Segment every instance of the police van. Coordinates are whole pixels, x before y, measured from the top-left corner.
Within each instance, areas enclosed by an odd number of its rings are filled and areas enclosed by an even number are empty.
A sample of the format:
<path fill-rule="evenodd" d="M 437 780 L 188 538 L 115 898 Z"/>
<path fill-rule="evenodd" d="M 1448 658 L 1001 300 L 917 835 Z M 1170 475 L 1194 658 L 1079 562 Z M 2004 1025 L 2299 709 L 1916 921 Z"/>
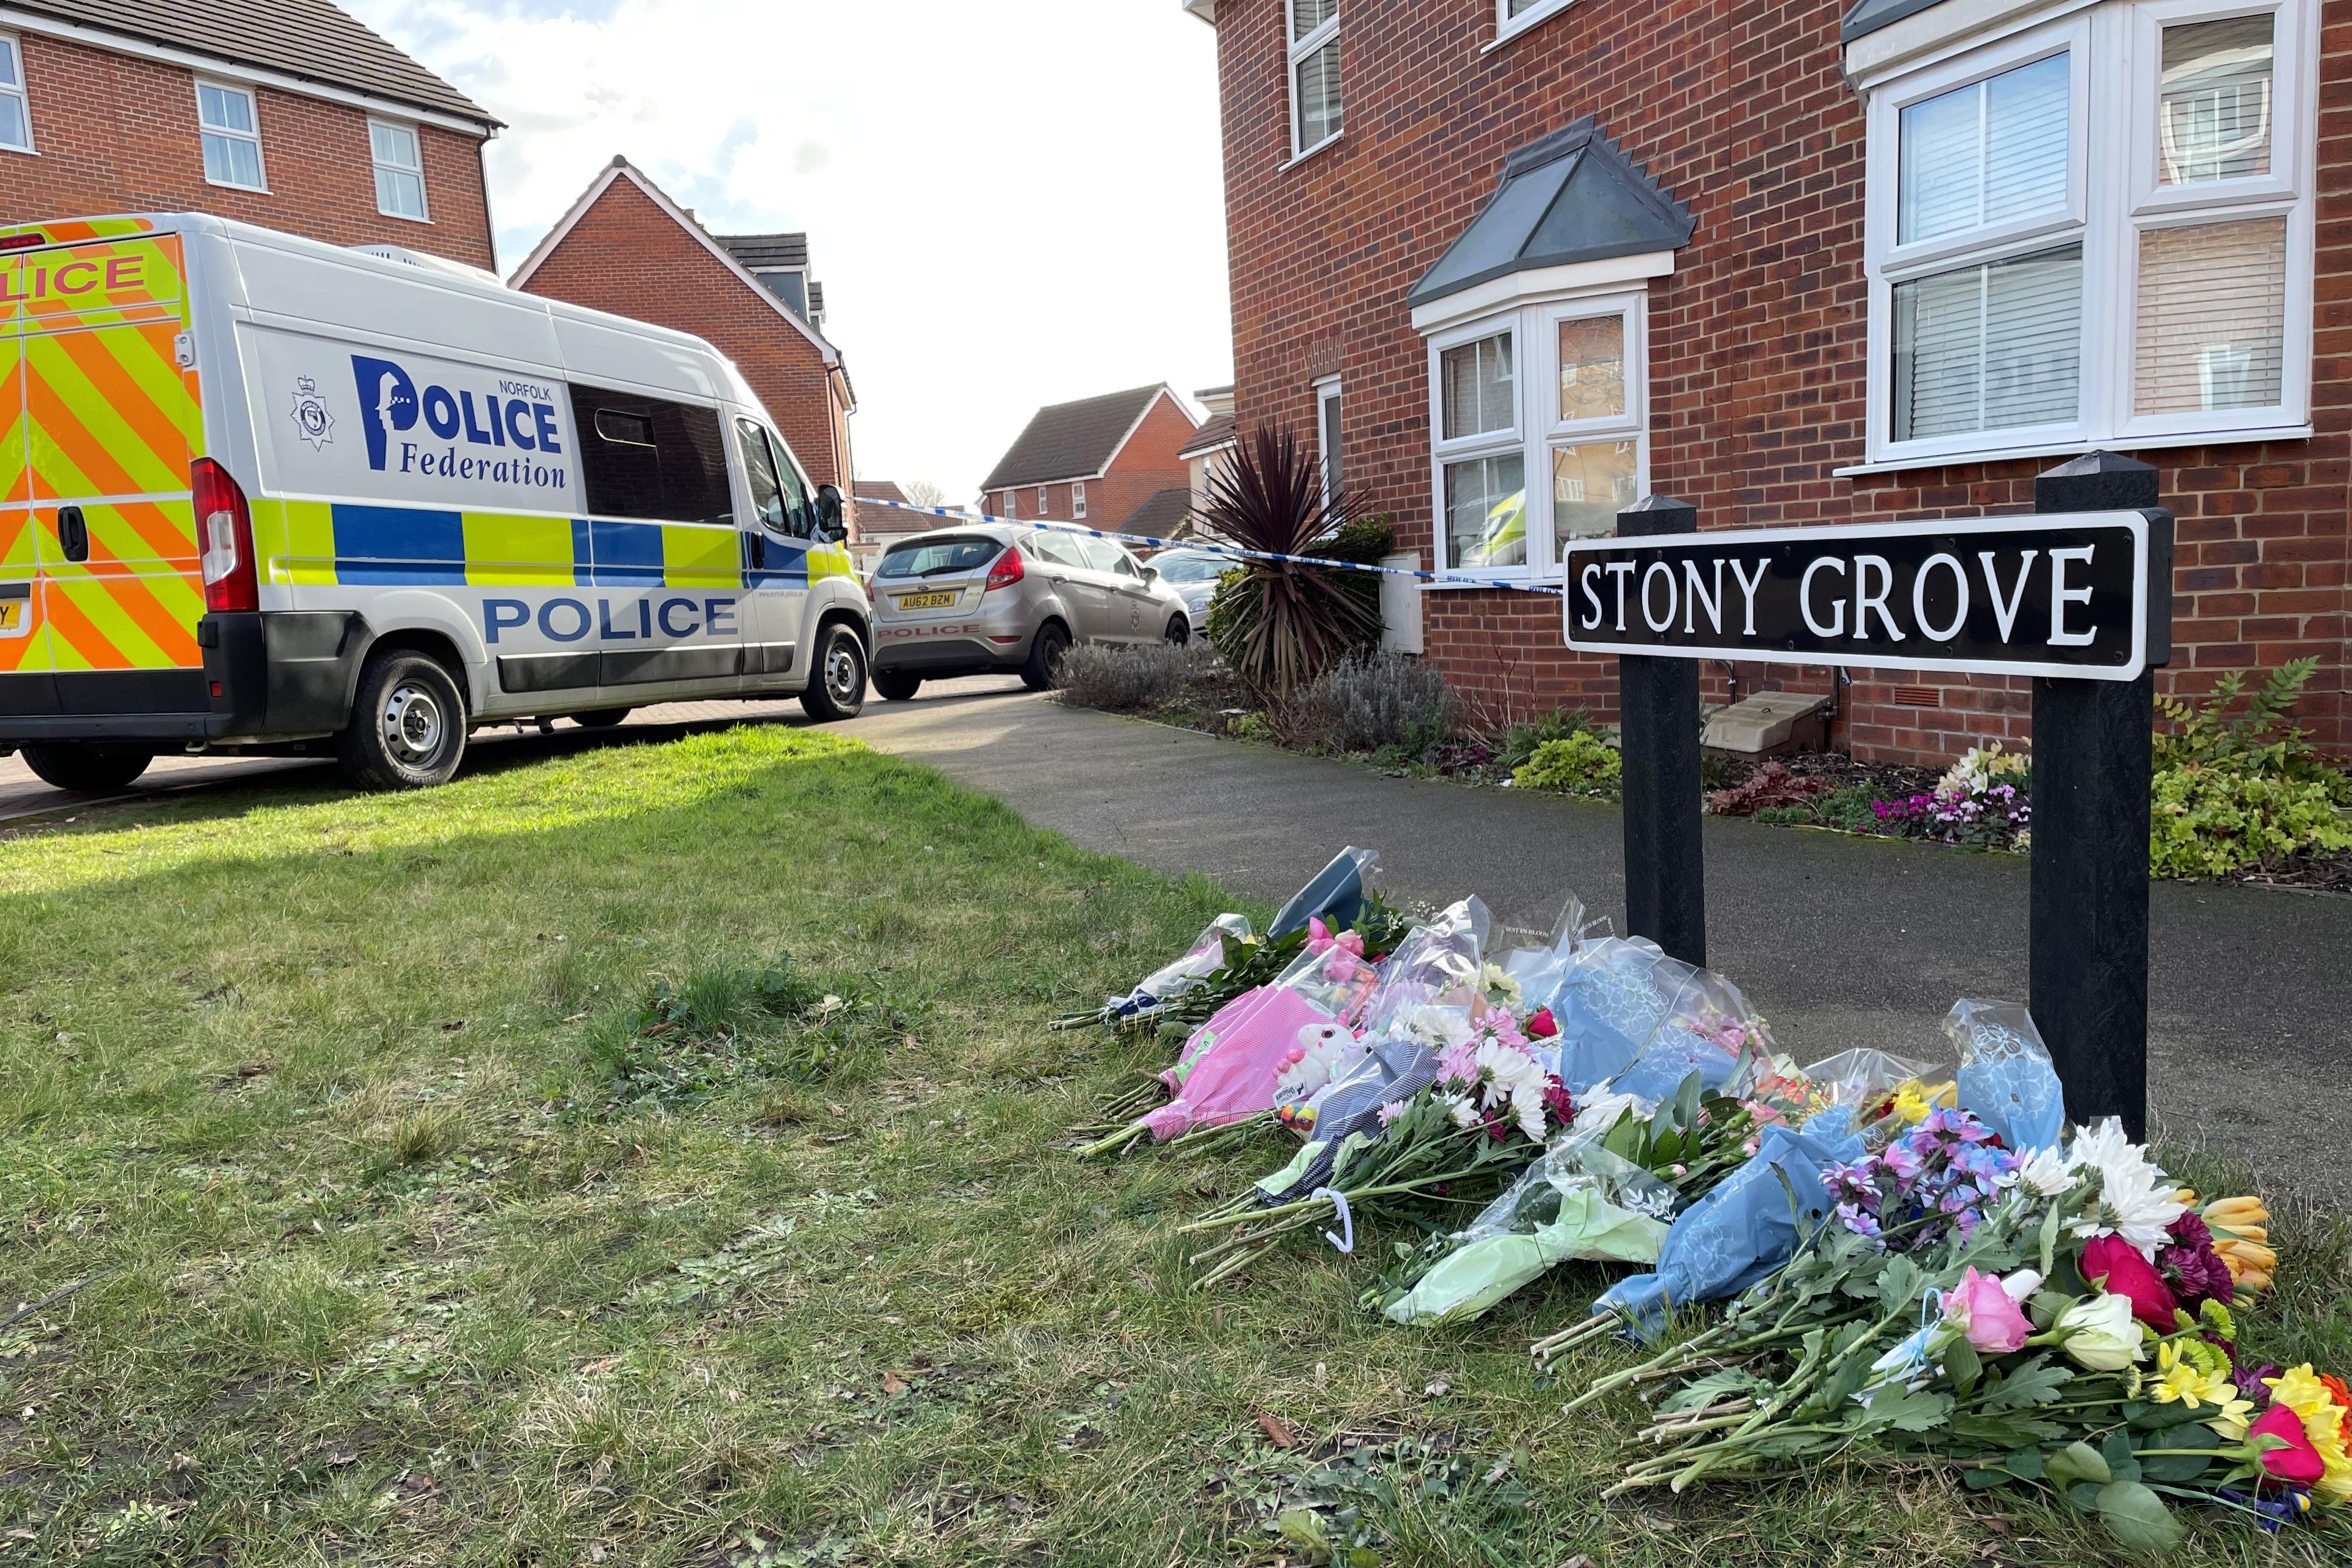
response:
<path fill-rule="evenodd" d="M 793 696 L 819 721 L 852 717 L 863 704 L 871 647 L 867 604 L 846 549 L 841 493 L 809 479 L 734 364 L 698 338 L 509 289 L 488 273 L 391 247 L 353 251 L 202 215 L 152 215 L 0 226 L 0 744 L 58 787 L 98 791 L 128 784 L 163 751 L 332 754 L 364 785 L 418 788 L 452 776 L 473 727 L 562 716 L 603 727 L 645 703 Z"/>

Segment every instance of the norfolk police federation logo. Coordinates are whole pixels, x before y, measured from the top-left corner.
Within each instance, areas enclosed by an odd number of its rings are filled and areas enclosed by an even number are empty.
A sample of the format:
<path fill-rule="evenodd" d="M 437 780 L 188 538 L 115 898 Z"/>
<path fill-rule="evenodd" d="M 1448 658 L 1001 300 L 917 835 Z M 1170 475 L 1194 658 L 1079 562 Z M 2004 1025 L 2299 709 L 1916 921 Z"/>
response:
<path fill-rule="evenodd" d="M 297 377 L 292 417 L 297 425 L 300 438 L 320 450 L 333 440 L 331 433 L 335 421 L 317 390 L 314 379 L 308 376 Z"/>

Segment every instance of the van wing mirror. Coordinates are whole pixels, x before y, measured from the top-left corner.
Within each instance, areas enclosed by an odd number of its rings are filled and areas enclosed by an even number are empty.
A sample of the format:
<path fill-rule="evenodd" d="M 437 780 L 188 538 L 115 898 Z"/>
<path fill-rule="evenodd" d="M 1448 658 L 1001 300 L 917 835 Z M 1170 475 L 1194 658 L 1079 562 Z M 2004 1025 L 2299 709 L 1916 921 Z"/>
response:
<path fill-rule="evenodd" d="M 816 509 L 821 531 L 832 540 L 845 539 L 848 533 L 845 520 L 845 506 L 843 495 L 837 487 L 828 483 L 820 486 L 816 492 Z"/>

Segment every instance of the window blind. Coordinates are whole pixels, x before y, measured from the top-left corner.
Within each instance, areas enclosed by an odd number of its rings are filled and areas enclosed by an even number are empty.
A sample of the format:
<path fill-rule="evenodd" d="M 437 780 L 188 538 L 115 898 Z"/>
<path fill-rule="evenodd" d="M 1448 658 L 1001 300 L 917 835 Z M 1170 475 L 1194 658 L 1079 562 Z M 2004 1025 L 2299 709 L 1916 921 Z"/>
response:
<path fill-rule="evenodd" d="M 1967 267 L 1898 285 L 1894 289 L 1893 439 L 1896 441 L 2072 421 L 2078 414 L 2082 327 L 2082 247 L 2077 245 L 2005 260 Z"/>
<path fill-rule="evenodd" d="M 1512 334 L 1506 331 L 1444 352 L 1442 368 L 1444 439 L 1450 440 L 1509 430 L 1516 426 Z"/>
<path fill-rule="evenodd" d="M 2135 412 L 2142 415 L 2277 406 L 2283 400 L 2286 223 L 2282 217 L 2146 230 L 2139 237 L 2137 320 L 2133 402 Z"/>
<path fill-rule="evenodd" d="M 1906 107 L 1899 117 L 1898 243 L 1908 244 L 2001 222 L 2064 204 L 2070 128 L 2068 57 L 2063 53 Z"/>

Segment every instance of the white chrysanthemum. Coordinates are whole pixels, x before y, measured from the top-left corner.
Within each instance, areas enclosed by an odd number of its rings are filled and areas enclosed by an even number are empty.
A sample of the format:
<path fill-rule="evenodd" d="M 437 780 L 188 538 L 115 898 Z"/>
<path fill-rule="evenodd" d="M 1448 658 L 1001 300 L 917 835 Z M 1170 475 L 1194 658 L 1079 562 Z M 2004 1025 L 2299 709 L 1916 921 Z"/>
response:
<path fill-rule="evenodd" d="M 2145 1146 L 2131 1142 L 2116 1119 L 2111 1118 L 2077 1136 L 2069 1152 L 2068 1164 L 2077 1171 L 2096 1171 L 2102 1178 L 2100 1196 L 2072 1228 L 2076 1238 L 2118 1235 L 2150 1260 L 2166 1240 L 2166 1230 L 2187 1208 L 2174 1196 L 2179 1185 L 2146 1156 Z"/>
<path fill-rule="evenodd" d="M 1480 1124 L 1481 1117 L 1478 1108 L 1467 1096 L 1454 1096 L 1447 1098 L 1448 1114 L 1458 1128 L 1467 1131 Z"/>
<path fill-rule="evenodd" d="M 1546 1136 L 1546 1109 L 1541 1083 L 1531 1086 L 1523 1084 L 1515 1088 L 1510 1098 L 1512 1112 L 1520 1130 L 1532 1142 L 1542 1143 Z"/>
<path fill-rule="evenodd" d="M 1572 1128 L 1578 1133 L 1602 1133 L 1614 1125 L 1625 1110 L 1633 1109 L 1640 1118 L 1646 1119 L 1655 1111 L 1654 1102 L 1629 1094 L 1600 1092 L 1580 1100 Z"/>
<path fill-rule="evenodd" d="M 2032 1151 L 2015 1172 L 2003 1179 L 2003 1185 L 2018 1185 L 2035 1196 L 2049 1198 L 2062 1196 L 2077 1184 L 2077 1173 L 2059 1149 L 2052 1147 Z"/>
<path fill-rule="evenodd" d="M 1490 1105 L 1517 1092 L 1523 1086 L 1532 1085 L 1539 1096 L 1546 1078 L 1542 1068 L 1525 1051 L 1490 1040 L 1478 1047 L 1475 1059 L 1480 1083 L 1489 1086 L 1486 1101 Z"/>
<path fill-rule="evenodd" d="M 1466 1043 L 1472 1038 L 1475 1027 L 1465 1011 L 1457 1008 L 1429 1005 L 1413 1009 L 1405 1025 L 1415 1038 L 1437 1050 Z"/>

